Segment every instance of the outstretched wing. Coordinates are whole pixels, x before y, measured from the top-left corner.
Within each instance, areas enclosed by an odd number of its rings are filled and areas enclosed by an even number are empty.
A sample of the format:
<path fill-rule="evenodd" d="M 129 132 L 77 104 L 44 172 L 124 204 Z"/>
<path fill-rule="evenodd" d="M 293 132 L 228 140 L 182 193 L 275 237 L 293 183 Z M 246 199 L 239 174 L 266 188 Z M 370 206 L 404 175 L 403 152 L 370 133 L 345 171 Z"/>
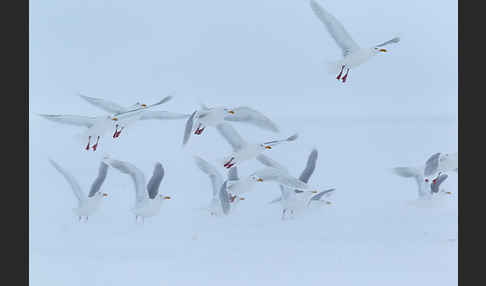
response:
<path fill-rule="evenodd" d="M 148 194 L 149 198 L 154 199 L 157 195 L 159 192 L 159 187 L 165 173 L 164 169 L 161 163 L 157 162 L 154 168 L 153 174 L 146 187 Z"/>
<path fill-rule="evenodd" d="M 183 146 L 186 145 L 191 135 L 193 128 L 196 115 L 197 114 L 197 110 L 190 115 L 190 116 L 186 122 L 183 139 Z"/>
<path fill-rule="evenodd" d="M 419 174 L 420 176 L 420 171 L 416 168 L 412 167 L 396 167 L 392 169 L 392 172 L 399 176 L 404 177 L 417 177 Z"/>
<path fill-rule="evenodd" d="M 90 190 L 88 194 L 88 197 L 93 197 L 100 189 L 107 175 L 108 170 L 108 166 L 106 163 L 102 162 L 101 161 L 99 168 L 98 175 L 94 182 L 92 184 Z"/>
<path fill-rule="evenodd" d="M 136 167 L 132 164 L 127 162 L 113 159 L 109 158 L 105 158 L 104 161 L 114 168 L 125 174 L 130 175 L 135 187 L 136 202 L 140 202 L 147 198 L 148 195 L 145 189 L 145 178 L 143 173 Z"/>
<path fill-rule="evenodd" d="M 393 43 L 397 43 L 401 40 L 400 39 L 399 37 L 396 37 L 383 43 L 375 46 L 376 47 L 380 47 Z"/>
<path fill-rule="evenodd" d="M 71 125 L 80 126 L 89 128 L 93 126 L 99 119 L 99 117 L 77 116 L 79 115 L 55 115 L 39 114 L 40 116 L 52 121 L 64 124 Z"/>
<path fill-rule="evenodd" d="M 222 176 L 218 170 L 212 165 L 208 162 L 201 158 L 194 155 L 194 159 L 196 164 L 201 171 L 208 175 L 211 181 L 213 190 L 212 195 L 213 193 L 213 197 L 216 196 L 220 189 L 222 184 L 223 184 L 223 180 Z"/>
<path fill-rule="evenodd" d="M 312 9 L 315 14 L 320 20 L 324 25 L 342 51 L 343 57 L 344 57 L 351 53 L 360 49 L 358 45 L 351 37 L 340 22 L 333 16 L 329 13 L 319 4 L 315 1 L 311 0 L 310 5 Z"/>
<path fill-rule="evenodd" d="M 298 137 L 298 134 L 293 134 L 293 135 L 285 139 L 279 140 L 275 140 L 262 143 L 265 145 L 272 146 L 274 146 L 280 144 L 280 143 L 289 142 L 295 141 Z"/>
<path fill-rule="evenodd" d="M 335 191 L 335 188 L 331 188 L 333 189 L 327 189 L 329 190 L 322 191 L 315 195 L 311 197 L 311 200 L 319 200 L 325 195 L 327 196 L 328 195 L 332 192 Z"/>
<path fill-rule="evenodd" d="M 227 181 L 225 181 L 221 186 L 219 193 L 219 197 L 221 204 L 223 212 L 226 216 L 229 213 L 230 209 L 230 202 L 229 195 L 227 192 Z"/>
<path fill-rule="evenodd" d="M 224 137 L 228 143 L 232 146 L 233 150 L 233 151 L 237 151 L 241 149 L 247 144 L 243 138 L 240 135 L 234 128 L 231 124 L 227 123 L 221 123 L 216 126 L 216 128 L 220 134 L 220 135 Z"/>
<path fill-rule="evenodd" d="M 49 161 L 54 168 L 61 173 L 66 180 L 68 182 L 72 189 L 74 194 L 78 200 L 80 202 L 85 200 L 85 195 L 81 189 L 80 185 L 79 184 L 76 180 L 68 171 L 64 169 L 51 159 L 49 159 Z"/>
<path fill-rule="evenodd" d="M 299 178 L 302 181 L 306 183 L 308 183 L 309 180 L 314 171 L 316 166 L 316 162 L 318 157 L 318 151 L 315 149 L 313 149 L 310 154 L 308 158 L 307 163 L 305 168 L 301 174 Z"/>
<path fill-rule="evenodd" d="M 165 120 L 173 120 L 187 118 L 191 116 L 188 114 L 177 113 L 165 111 L 146 111 L 140 118 L 140 120 L 148 120 L 152 119 Z"/>
<path fill-rule="evenodd" d="M 439 192 L 439 188 L 442 183 L 448 178 L 448 175 L 446 174 L 442 174 L 434 180 L 430 186 L 432 194 L 433 193 L 437 193 Z"/>
<path fill-rule="evenodd" d="M 279 132 L 279 129 L 277 125 L 267 117 L 260 112 L 256 110 L 252 109 L 248 107 L 239 107 L 234 109 L 233 108 L 234 114 L 226 116 L 224 119 L 228 121 L 241 122 L 245 122 L 254 125 L 263 129 L 275 132 Z"/>
<path fill-rule="evenodd" d="M 424 172 L 424 176 L 427 176 L 425 177 L 432 175 L 436 173 L 439 167 L 439 160 L 441 153 L 439 152 L 430 156 L 427 160 L 425 164 Z"/>
<path fill-rule="evenodd" d="M 264 168 L 253 173 L 264 181 L 274 181 L 279 183 L 284 186 L 289 188 L 293 188 L 301 190 L 308 190 L 309 186 L 305 183 L 296 178 L 289 175 L 281 170 L 274 168 Z"/>
<path fill-rule="evenodd" d="M 279 169 L 288 173 L 288 169 L 276 161 L 265 155 L 261 154 L 259 154 L 256 158 L 259 162 L 268 167 L 275 168 Z"/>
<path fill-rule="evenodd" d="M 121 113 L 128 111 L 129 111 L 129 109 L 111 101 L 103 99 L 98 98 L 90 97 L 80 94 L 78 94 L 80 97 L 89 103 L 107 112 L 112 114 Z"/>

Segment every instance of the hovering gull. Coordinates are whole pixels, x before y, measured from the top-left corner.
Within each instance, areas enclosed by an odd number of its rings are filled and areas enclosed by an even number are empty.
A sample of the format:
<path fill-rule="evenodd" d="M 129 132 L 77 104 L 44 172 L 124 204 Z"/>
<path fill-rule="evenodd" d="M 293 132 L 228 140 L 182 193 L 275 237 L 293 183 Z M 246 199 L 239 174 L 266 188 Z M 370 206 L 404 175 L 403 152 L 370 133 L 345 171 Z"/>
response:
<path fill-rule="evenodd" d="M 225 168 L 229 169 L 234 166 L 244 161 L 256 158 L 257 160 L 261 160 L 260 156 L 262 152 L 272 149 L 272 147 L 285 142 L 290 142 L 296 140 L 298 137 L 297 133 L 285 139 L 281 140 L 276 140 L 262 143 L 258 144 L 250 144 L 244 141 L 240 135 L 236 131 L 229 123 L 222 123 L 216 126 L 216 127 L 219 132 L 229 143 L 233 147 L 233 152 L 228 156 L 223 159 Z"/>
<path fill-rule="evenodd" d="M 146 181 L 144 174 L 136 167 L 130 163 L 109 158 L 105 156 L 104 161 L 114 168 L 125 174 L 129 174 L 135 186 L 135 205 L 132 211 L 134 212 L 136 221 L 138 221 L 138 217 L 141 217 L 143 222 L 145 217 L 149 217 L 157 215 L 160 211 L 161 205 L 164 200 L 170 199 L 170 196 L 165 196 L 159 193 L 160 184 L 164 176 L 164 169 L 161 163 L 157 162 L 154 168 L 153 174 L 145 188 Z"/>
<path fill-rule="evenodd" d="M 287 219 L 289 212 L 292 216 L 295 211 L 302 209 L 309 206 L 313 202 L 323 202 L 330 205 L 330 201 L 321 201 L 321 197 L 329 197 L 335 190 L 334 188 L 321 191 L 316 194 L 309 192 L 305 192 L 297 189 L 293 190 L 280 184 L 281 196 L 276 199 L 272 200 L 270 203 L 280 202 L 282 209 L 282 219 Z M 315 169 L 318 156 L 318 151 L 314 148 L 309 155 L 306 166 L 299 177 L 300 181 L 307 183 L 312 175 Z M 269 166 L 275 166 L 275 163 L 271 161 L 265 161 L 264 159 L 263 163 Z"/>
<path fill-rule="evenodd" d="M 194 156 L 195 163 L 200 170 L 210 177 L 212 188 L 212 199 L 209 206 L 210 214 L 217 216 L 221 215 L 222 213 L 226 215 L 229 213 L 231 207 L 230 203 L 235 202 L 235 197 L 229 197 L 226 186 L 227 186 L 226 181 L 223 184 L 223 178 L 220 172 L 216 169 L 217 168 L 198 156 Z M 228 171 L 228 180 L 238 180 L 237 170 L 236 166 Z M 245 199 L 240 197 L 239 197 L 237 201 Z"/>
<path fill-rule="evenodd" d="M 316 166 L 316 162 L 318 157 L 318 153 L 317 149 L 313 149 L 309 155 L 306 166 L 299 177 L 299 180 L 303 181 L 307 184 L 314 171 Z M 321 191 L 316 194 L 312 195 L 306 205 L 310 205 L 312 201 L 316 202 L 320 201 L 324 197 L 329 197 L 333 192 L 336 189 L 334 188 L 322 191 Z M 281 186 L 285 189 L 282 192 L 282 196 L 275 199 L 270 202 L 271 203 L 281 202 L 282 197 L 284 191 L 289 191 L 285 187 Z M 262 161 L 267 165 L 271 167 L 276 165 L 275 164 L 267 161 Z M 303 193 L 303 191 L 295 189 L 294 192 L 297 194 Z M 331 204 L 331 202 L 327 201 L 322 201 L 327 204 Z"/>
<path fill-rule="evenodd" d="M 190 115 L 163 111 L 158 111 L 148 110 L 148 108 L 162 104 L 172 99 L 172 96 L 167 96 L 159 102 L 150 106 L 138 102 L 131 106 L 127 107 L 120 106 L 118 104 L 108 100 L 86 96 L 81 94 L 77 94 L 83 99 L 89 103 L 111 114 L 113 114 L 114 118 L 120 119 L 119 123 L 115 125 L 116 128 L 112 138 L 118 138 L 123 128 L 127 125 L 139 120 L 148 120 L 152 119 L 165 120 L 171 120 L 187 118 Z M 127 117 L 127 119 L 123 124 L 120 117 Z M 125 116 L 121 115 L 125 113 Z"/>
<path fill-rule="evenodd" d="M 67 181 L 72 189 L 74 194 L 78 201 L 78 207 L 73 209 L 74 213 L 78 216 L 79 221 L 81 221 L 82 217 L 85 216 L 87 221 L 89 216 L 96 212 L 100 207 L 102 199 L 108 195 L 99 191 L 106 177 L 108 169 L 108 165 L 102 162 L 101 162 L 98 173 L 98 177 L 94 181 L 91 186 L 90 190 L 87 196 L 82 190 L 79 184 L 76 180 L 68 171 L 64 169 L 54 161 L 50 158 L 49 161 L 57 171 L 59 171 Z"/>
<path fill-rule="evenodd" d="M 373 56 L 382 52 L 387 52 L 387 50 L 382 47 L 392 43 L 398 43 L 401 39 L 397 37 L 377 45 L 370 48 L 362 48 L 355 42 L 337 19 L 329 13 L 315 0 L 310 0 L 310 6 L 315 14 L 324 25 L 336 43 L 342 50 L 343 57 L 344 58 L 334 63 L 330 64 L 330 71 L 335 72 L 340 71 L 336 78 L 339 80 L 342 77 L 343 84 L 346 80 L 350 69 L 356 67 L 369 60 Z M 346 68 L 346 72 L 343 77 L 342 75 L 345 68 Z"/>
<path fill-rule="evenodd" d="M 248 107 L 238 107 L 233 109 L 225 107 L 219 107 L 209 108 L 204 105 L 201 105 L 201 109 L 193 112 L 186 122 L 183 140 L 183 145 L 186 145 L 192 133 L 200 136 L 207 126 L 212 126 L 214 127 L 226 121 L 238 122 L 242 122 L 254 125 L 262 129 L 275 132 L 279 132 L 277 125 L 264 115 L 258 111 L 255 110 Z"/>
<path fill-rule="evenodd" d="M 297 189 L 305 191 L 309 191 L 315 194 L 318 192 L 314 190 L 313 191 L 312 187 L 303 182 L 296 178 L 289 175 L 288 173 L 276 168 L 266 167 L 251 174 L 247 177 L 240 179 L 236 181 L 228 181 L 228 184 L 227 188 L 229 193 L 233 195 L 240 195 L 243 193 L 250 192 L 258 182 L 265 182 L 272 181 L 280 184 L 290 188 Z"/>
<path fill-rule="evenodd" d="M 447 154 L 436 153 L 430 156 L 427 160 L 425 164 L 413 167 L 398 167 L 391 169 L 395 174 L 401 176 L 401 177 L 414 178 L 418 186 L 418 194 L 419 198 L 429 198 L 431 193 L 429 186 L 429 176 L 434 174 L 438 172 L 439 174 L 450 171 L 458 171 L 458 163 L 457 158 L 458 152 L 454 153 L 445 153 Z"/>
<path fill-rule="evenodd" d="M 86 127 L 87 128 L 83 133 L 76 135 L 83 140 L 89 140 L 84 150 L 89 150 L 92 139 L 96 138 L 96 143 L 92 146 L 92 150 L 96 152 L 100 138 L 109 132 L 114 126 L 113 122 L 110 116 L 91 117 L 87 116 L 69 115 L 58 115 L 38 114 L 42 117 L 48 120 L 56 122 L 63 124 Z"/>

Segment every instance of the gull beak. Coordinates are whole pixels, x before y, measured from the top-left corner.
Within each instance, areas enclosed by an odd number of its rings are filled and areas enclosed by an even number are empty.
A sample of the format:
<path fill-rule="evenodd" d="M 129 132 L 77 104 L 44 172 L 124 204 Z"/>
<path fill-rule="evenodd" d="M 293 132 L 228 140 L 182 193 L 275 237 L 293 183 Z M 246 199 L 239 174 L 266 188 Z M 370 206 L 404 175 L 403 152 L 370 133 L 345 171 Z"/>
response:
<path fill-rule="evenodd" d="M 380 52 L 387 52 L 387 50 L 385 49 L 379 49 Z"/>
<path fill-rule="evenodd" d="M 332 203 L 330 201 L 326 201 L 326 204 L 330 205 Z"/>
<path fill-rule="evenodd" d="M 318 192 L 314 190 L 314 191 L 311 192 L 314 193 L 314 194 Z"/>
<path fill-rule="evenodd" d="M 141 106 L 145 108 L 146 107 L 148 106 L 145 104 L 141 104 Z"/>
<path fill-rule="evenodd" d="M 243 197 L 238 198 L 241 200 L 245 200 L 245 198 Z"/>
<path fill-rule="evenodd" d="M 103 193 L 103 197 L 107 197 L 109 195 L 107 193 Z"/>
<path fill-rule="evenodd" d="M 118 118 L 117 117 L 113 117 L 112 120 L 114 121 L 118 121 Z"/>
<path fill-rule="evenodd" d="M 259 182 L 263 182 L 263 179 L 259 178 L 256 180 Z"/>
<path fill-rule="evenodd" d="M 171 197 L 169 196 L 164 196 L 163 198 L 166 200 L 171 199 Z"/>
<path fill-rule="evenodd" d="M 232 114 L 236 114 L 235 113 L 233 110 L 229 110 L 228 113 Z"/>
<path fill-rule="evenodd" d="M 451 195 L 452 193 L 447 191 L 446 194 L 447 194 Z"/>
<path fill-rule="evenodd" d="M 272 149 L 272 147 L 270 146 L 265 146 L 266 149 Z"/>

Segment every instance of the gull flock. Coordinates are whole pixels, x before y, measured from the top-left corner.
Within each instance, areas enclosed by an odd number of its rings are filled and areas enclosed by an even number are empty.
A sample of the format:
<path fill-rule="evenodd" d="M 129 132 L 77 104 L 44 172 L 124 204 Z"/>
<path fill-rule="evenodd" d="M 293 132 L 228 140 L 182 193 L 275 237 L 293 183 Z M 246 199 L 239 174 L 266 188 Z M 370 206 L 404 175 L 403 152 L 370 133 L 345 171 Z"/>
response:
<path fill-rule="evenodd" d="M 287 168 L 269 156 L 273 148 L 284 148 L 283 143 L 292 143 L 298 139 L 298 133 L 285 138 L 269 138 L 256 142 L 246 142 L 233 125 L 237 121 L 275 134 L 280 132 L 277 124 L 262 113 L 250 107 L 243 106 L 233 107 L 210 107 L 200 103 L 200 108 L 188 114 L 157 110 L 159 106 L 173 99 L 172 95 L 166 96 L 159 101 L 149 105 L 138 102 L 130 106 L 122 106 L 109 100 L 78 94 L 81 99 L 107 113 L 96 117 L 77 115 L 61 115 L 39 114 L 43 118 L 55 122 L 85 128 L 77 136 L 83 143 L 82 149 L 95 152 L 99 147 L 101 140 L 107 137 L 116 141 L 128 127 L 145 120 L 187 120 L 182 135 L 182 147 L 186 146 L 191 137 L 205 136 L 204 130 L 209 127 L 216 129 L 221 136 L 232 148 L 232 153 L 225 155 L 222 161 L 210 162 L 203 158 L 194 156 L 194 161 L 199 170 L 209 177 L 211 193 L 208 212 L 212 216 L 225 216 L 231 214 L 231 210 L 245 199 L 242 195 L 253 190 L 256 185 L 269 182 L 279 186 L 282 195 L 268 203 L 280 203 L 282 212 L 280 217 L 284 220 L 293 217 L 295 212 L 307 209 L 312 205 L 331 205 L 329 198 L 337 191 L 335 187 L 317 187 L 309 183 L 317 164 L 318 150 L 314 148 L 308 157 L 306 166 L 299 177 L 292 176 Z M 78 181 L 65 169 L 53 160 L 49 159 L 51 164 L 67 181 L 78 201 L 78 206 L 72 210 L 79 220 L 88 221 L 88 217 L 95 214 L 108 194 L 101 191 L 109 169 L 121 175 L 129 175 L 133 183 L 134 195 L 134 206 L 131 210 L 137 222 L 158 214 L 164 202 L 172 197 L 163 194 L 159 191 L 165 172 L 162 163 L 156 162 L 152 175 L 147 183 L 144 173 L 140 169 L 128 162 L 106 156 L 99 163 L 99 172 L 92 184 L 88 194 L 84 193 Z M 388 51 L 383 46 L 399 42 L 400 38 L 396 37 L 370 48 L 362 48 L 354 41 L 341 23 L 315 0 L 310 0 L 310 9 L 323 25 L 342 52 L 343 58 L 330 64 L 329 71 L 337 74 L 336 79 L 345 83 L 351 70 L 370 60 L 374 56 Z M 405 178 L 412 178 L 417 182 L 418 199 L 433 199 L 450 193 L 440 187 L 451 171 L 458 172 L 458 152 L 454 153 L 436 153 L 417 166 L 392 168 L 392 173 Z M 248 160 L 256 160 L 263 165 L 261 169 L 255 170 L 245 177 L 238 174 Z"/>

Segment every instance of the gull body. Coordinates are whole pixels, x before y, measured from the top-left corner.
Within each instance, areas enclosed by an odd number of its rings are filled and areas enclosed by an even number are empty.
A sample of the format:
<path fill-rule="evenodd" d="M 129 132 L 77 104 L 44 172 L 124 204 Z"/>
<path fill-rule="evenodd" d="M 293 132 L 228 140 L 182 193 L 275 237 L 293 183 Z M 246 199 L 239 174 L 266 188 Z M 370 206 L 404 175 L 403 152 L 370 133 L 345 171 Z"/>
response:
<path fill-rule="evenodd" d="M 72 190 L 78 201 L 78 207 L 72 210 L 81 222 L 82 217 L 85 217 L 87 222 L 89 216 L 93 215 L 94 213 L 98 211 L 102 203 L 103 198 L 108 195 L 99 191 L 107 175 L 108 167 L 105 163 L 101 162 L 98 172 L 98 176 L 97 177 L 92 184 L 89 193 L 86 195 L 82 190 L 78 182 L 68 171 L 61 167 L 61 166 L 51 159 L 48 160 L 54 168 L 64 177 L 69 184 Z"/>
<path fill-rule="evenodd" d="M 248 107 L 238 107 L 234 108 L 224 107 L 216 107 L 210 108 L 204 105 L 201 105 L 201 109 L 194 111 L 186 122 L 185 131 L 184 129 L 183 145 L 186 145 L 192 134 L 201 135 L 204 130 L 207 126 L 216 127 L 226 121 L 241 122 L 253 125 L 262 129 L 274 132 L 279 132 L 277 125 L 260 112 Z"/>
<path fill-rule="evenodd" d="M 164 200 L 170 199 L 170 196 L 165 196 L 159 193 L 159 187 L 165 173 L 164 169 L 161 163 L 157 162 L 154 168 L 153 175 L 145 187 L 145 177 L 141 170 L 132 164 L 128 162 L 117 160 L 105 156 L 104 161 L 111 166 L 121 172 L 130 176 L 134 185 L 135 191 L 135 205 L 132 209 L 132 211 L 135 215 L 136 222 L 140 216 L 143 222 L 146 217 L 150 217 L 158 215 Z"/>
<path fill-rule="evenodd" d="M 427 159 L 425 163 L 417 166 L 411 167 L 396 167 L 392 169 L 392 172 L 399 176 L 407 178 L 412 178 L 416 181 L 418 190 L 418 198 L 431 198 L 432 194 L 430 184 L 430 177 L 435 175 L 451 171 L 458 171 L 458 152 L 455 153 L 436 153 L 432 155 Z"/>
<path fill-rule="evenodd" d="M 235 181 L 239 180 L 236 167 L 229 170 L 228 173 L 227 180 L 225 181 L 223 183 L 223 177 L 216 167 L 211 164 L 205 160 L 197 156 L 193 156 L 197 167 L 210 178 L 211 183 L 212 187 L 212 197 L 209 206 L 209 211 L 211 215 L 218 216 L 223 215 L 221 214 L 228 215 L 231 209 L 235 206 L 238 201 L 245 199 L 240 197 L 230 197 L 227 191 L 227 182 L 228 180 Z"/>

